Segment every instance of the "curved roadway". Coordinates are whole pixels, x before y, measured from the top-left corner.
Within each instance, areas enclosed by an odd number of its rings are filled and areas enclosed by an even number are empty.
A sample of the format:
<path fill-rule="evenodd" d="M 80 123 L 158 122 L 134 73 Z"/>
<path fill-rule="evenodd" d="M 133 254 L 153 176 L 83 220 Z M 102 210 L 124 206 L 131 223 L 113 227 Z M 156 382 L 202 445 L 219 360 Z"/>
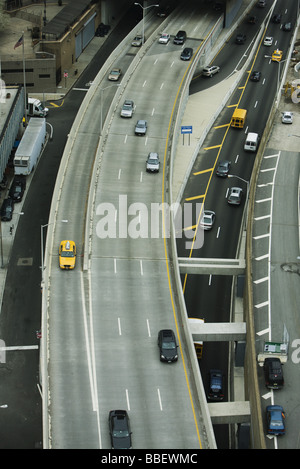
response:
<path fill-rule="evenodd" d="M 103 153 L 98 153 L 98 159 L 93 171 L 100 169 L 94 199 L 94 224 L 90 240 L 90 264 L 86 274 L 81 271 L 86 200 L 84 195 L 88 193 L 91 175 L 89 168 L 96 154 L 100 128 L 101 110 L 95 103 L 101 102 L 106 84 L 95 91 L 94 96 L 84 115 L 78 114 L 76 137 L 71 133 L 65 153 L 72 157 L 74 167 L 63 175 L 63 186 L 57 186 L 52 208 L 52 220 L 56 220 L 53 240 L 48 247 L 53 256 L 49 268 L 48 320 L 49 326 L 49 409 L 51 417 L 49 424 L 49 436 L 52 448 L 106 448 L 110 447 L 107 420 L 109 409 L 124 408 L 130 411 L 133 433 L 133 446 L 139 448 L 200 448 L 205 442 L 201 413 L 198 407 L 193 380 L 187 365 L 176 309 L 176 300 L 172 292 L 172 265 L 169 259 L 167 244 L 160 233 L 157 239 L 150 236 L 151 204 L 167 201 L 164 180 L 167 164 L 167 148 L 169 127 L 176 96 L 189 63 L 179 60 L 181 48 L 170 43 L 167 47 L 154 41 L 128 83 L 124 97 L 135 101 L 136 109 L 134 119 L 122 120 L 119 115 L 120 104 L 113 115 Z M 196 49 L 213 24 L 211 18 L 201 22 L 197 10 L 185 8 L 184 15 L 174 19 L 167 29 L 174 36 L 178 29 L 186 29 L 188 34 L 186 45 Z M 160 328 L 171 328 L 175 330 L 180 347 L 178 363 L 169 366 L 159 362 L 157 335 Z M 66 272 L 58 270 L 57 248 L 61 239 L 75 239 L 79 252 L 76 271 Z M 161 157 L 161 172 L 156 175 L 145 173 L 145 161 L 149 151 L 158 151 Z M 117 236 L 102 237 L 101 223 L 104 214 L 101 209 L 109 209 L 109 227 L 117 226 Z M 148 121 L 147 137 L 134 137 L 134 124 L 139 117 Z M 148 222 L 149 231 L 146 237 L 138 236 Z M 125 222 L 121 220 L 128 208 L 132 211 Z M 124 55 L 118 63 L 128 63 L 128 56 Z M 112 87 L 106 90 L 108 94 L 114 92 Z M 119 206 L 125 201 L 125 211 Z M 71 197 L 78 192 L 82 197 Z M 60 223 L 67 218 L 69 223 Z"/>

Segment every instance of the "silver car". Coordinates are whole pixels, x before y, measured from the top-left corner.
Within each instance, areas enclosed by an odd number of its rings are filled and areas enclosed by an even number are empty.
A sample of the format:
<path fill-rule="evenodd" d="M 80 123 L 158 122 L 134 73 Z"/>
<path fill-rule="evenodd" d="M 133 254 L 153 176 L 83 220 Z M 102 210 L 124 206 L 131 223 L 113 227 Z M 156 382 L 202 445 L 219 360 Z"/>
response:
<path fill-rule="evenodd" d="M 144 36 L 144 41 L 143 40 L 143 36 L 141 35 L 136 35 L 131 44 L 132 46 L 137 47 L 141 47 L 143 43 L 144 42 L 145 42 L 145 38 Z"/>
<path fill-rule="evenodd" d="M 125 100 L 121 110 L 121 117 L 127 117 L 131 118 L 134 112 L 134 102 L 131 100 Z"/>
<path fill-rule="evenodd" d="M 242 188 L 238 187 L 231 187 L 229 190 L 229 194 L 227 200 L 228 204 L 237 206 L 241 204 L 242 196 L 243 192 Z"/>
<path fill-rule="evenodd" d="M 204 230 L 211 230 L 214 224 L 215 220 L 215 212 L 207 210 L 205 210 L 202 215 L 200 223 L 200 227 Z"/>
<path fill-rule="evenodd" d="M 146 161 L 146 171 L 149 172 L 159 172 L 160 164 L 159 156 L 158 153 L 154 152 L 150 152 Z"/>
<path fill-rule="evenodd" d="M 135 129 L 135 135 L 145 136 L 147 129 L 147 121 L 143 120 L 138 120 Z"/>
<path fill-rule="evenodd" d="M 108 80 L 113 81 L 118 81 L 122 73 L 120 68 L 113 68 L 110 72 L 108 76 Z"/>
<path fill-rule="evenodd" d="M 212 77 L 212 76 L 220 71 L 220 67 L 218 66 L 212 66 L 208 67 L 205 67 L 202 72 L 203 76 L 205 76 Z"/>
<path fill-rule="evenodd" d="M 293 120 L 293 112 L 286 111 L 282 113 L 282 123 L 291 124 L 292 124 Z"/>

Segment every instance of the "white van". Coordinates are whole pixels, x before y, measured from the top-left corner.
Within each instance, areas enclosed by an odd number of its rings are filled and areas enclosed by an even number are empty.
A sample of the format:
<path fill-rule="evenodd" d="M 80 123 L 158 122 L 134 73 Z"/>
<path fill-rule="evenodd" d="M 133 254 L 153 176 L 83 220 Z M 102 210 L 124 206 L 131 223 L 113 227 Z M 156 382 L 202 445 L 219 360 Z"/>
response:
<path fill-rule="evenodd" d="M 27 112 L 28 116 L 39 117 L 45 117 L 48 115 L 49 109 L 43 106 L 43 105 L 40 100 L 32 98 L 28 98 L 27 107 Z"/>
<path fill-rule="evenodd" d="M 254 152 L 257 150 L 259 141 L 259 136 L 257 133 L 249 132 L 247 135 L 246 140 L 244 146 L 244 150 L 246 151 L 250 151 Z"/>

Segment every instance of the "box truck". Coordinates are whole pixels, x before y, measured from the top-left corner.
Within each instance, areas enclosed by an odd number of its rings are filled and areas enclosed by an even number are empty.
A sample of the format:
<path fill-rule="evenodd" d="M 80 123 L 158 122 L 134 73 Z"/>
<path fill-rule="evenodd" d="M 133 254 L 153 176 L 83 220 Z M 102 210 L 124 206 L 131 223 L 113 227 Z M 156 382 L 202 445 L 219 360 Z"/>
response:
<path fill-rule="evenodd" d="M 48 115 L 49 109 L 43 106 L 43 105 L 40 100 L 32 98 L 28 98 L 27 107 L 27 115 L 33 117 L 45 117 Z"/>
<path fill-rule="evenodd" d="M 35 166 L 41 153 L 41 151 L 44 145 L 46 136 L 46 118 L 34 118 L 34 117 L 29 120 L 29 122 L 14 156 L 14 171 L 15 175 L 29 175 Z"/>
<path fill-rule="evenodd" d="M 231 123 L 231 127 L 239 128 L 243 128 L 246 120 L 247 110 L 238 108 L 236 108 L 232 116 Z"/>

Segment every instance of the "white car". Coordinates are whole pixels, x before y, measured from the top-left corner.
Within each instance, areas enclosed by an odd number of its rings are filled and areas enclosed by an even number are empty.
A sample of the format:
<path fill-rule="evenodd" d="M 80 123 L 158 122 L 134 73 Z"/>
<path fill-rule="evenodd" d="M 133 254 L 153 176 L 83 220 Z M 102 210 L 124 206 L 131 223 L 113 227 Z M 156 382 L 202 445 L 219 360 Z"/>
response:
<path fill-rule="evenodd" d="M 292 124 L 293 120 L 293 113 L 288 111 L 282 113 L 282 123 L 291 124 Z"/>
<path fill-rule="evenodd" d="M 167 33 L 162 33 L 160 37 L 158 42 L 162 44 L 166 44 L 168 43 L 170 39 L 170 35 Z"/>
<path fill-rule="evenodd" d="M 146 161 L 146 171 L 154 173 L 155 172 L 159 172 L 160 163 L 159 156 L 156 152 L 150 152 Z"/>
<path fill-rule="evenodd" d="M 264 41 L 264 45 L 267 46 L 271 46 L 273 43 L 273 38 L 274 37 L 268 36 L 266 37 L 265 37 Z"/>

